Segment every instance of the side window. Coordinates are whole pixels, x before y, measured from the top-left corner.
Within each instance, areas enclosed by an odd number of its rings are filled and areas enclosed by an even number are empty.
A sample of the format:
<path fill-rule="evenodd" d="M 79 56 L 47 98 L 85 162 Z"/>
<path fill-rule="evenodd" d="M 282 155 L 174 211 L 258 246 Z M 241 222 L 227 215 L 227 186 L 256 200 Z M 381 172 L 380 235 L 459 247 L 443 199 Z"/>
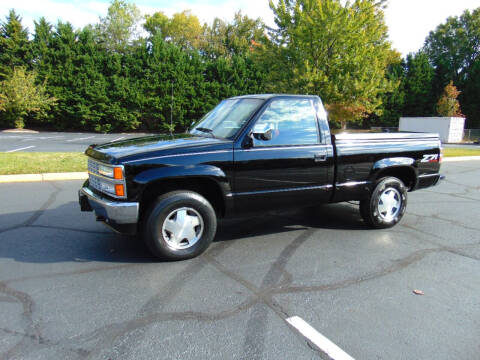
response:
<path fill-rule="evenodd" d="M 311 100 L 307 99 L 280 99 L 273 101 L 260 117 L 255 125 L 255 128 L 262 129 L 269 129 L 271 134 L 269 139 L 265 139 L 255 136 L 253 138 L 253 145 L 256 147 L 275 146 L 294 145 L 303 145 L 318 144 L 319 142 L 317 127 L 317 122 L 314 109 Z"/>

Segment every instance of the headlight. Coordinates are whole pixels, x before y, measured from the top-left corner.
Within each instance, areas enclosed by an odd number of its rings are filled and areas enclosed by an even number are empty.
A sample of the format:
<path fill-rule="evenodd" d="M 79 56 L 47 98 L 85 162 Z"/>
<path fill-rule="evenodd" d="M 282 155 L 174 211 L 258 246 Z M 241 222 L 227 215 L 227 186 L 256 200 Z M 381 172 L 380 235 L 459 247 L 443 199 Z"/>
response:
<path fill-rule="evenodd" d="M 126 198 L 127 193 L 124 169 L 122 165 L 117 165 L 117 166 L 104 163 L 91 159 L 88 159 L 88 167 L 90 186 L 94 189 L 118 198 Z"/>
<path fill-rule="evenodd" d="M 124 184 L 112 183 L 104 181 L 100 181 L 100 188 L 99 190 L 106 193 L 112 194 L 118 197 L 124 197 L 125 195 L 125 189 Z"/>
<path fill-rule="evenodd" d="M 106 177 L 113 178 L 119 180 L 123 179 L 123 171 L 121 167 L 112 167 L 103 165 L 99 165 L 98 169 L 98 173 Z"/>
<path fill-rule="evenodd" d="M 114 168 L 112 167 L 101 165 L 99 165 L 98 168 L 98 173 L 104 176 L 112 178 L 114 177 Z"/>
<path fill-rule="evenodd" d="M 102 181 L 100 181 L 100 185 L 101 189 L 98 189 L 104 192 L 105 192 L 116 195 L 115 194 L 115 184 L 113 183 Z"/>

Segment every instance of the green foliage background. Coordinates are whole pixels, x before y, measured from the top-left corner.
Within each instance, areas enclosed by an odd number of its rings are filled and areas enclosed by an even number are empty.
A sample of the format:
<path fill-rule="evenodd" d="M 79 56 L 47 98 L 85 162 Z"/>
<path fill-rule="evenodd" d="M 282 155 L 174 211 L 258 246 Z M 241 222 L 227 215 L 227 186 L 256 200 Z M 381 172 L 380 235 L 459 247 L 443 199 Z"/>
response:
<path fill-rule="evenodd" d="M 399 116 L 438 116 L 436 105 L 446 86 L 452 81 L 454 86 L 460 91 L 459 99 L 461 111 L 466 116 L 466 128 L 480 128 L 480 7 L 472 11 L 466 10 L 461 16 L 449 17 L 446 21 L 430 32 L 425 41 L 423 48 L 416 53 L 408 55 L 405 60 L 399 59 L 390 66 L 386 75 L 397 80 L 399 85 L 394 91 L 385 93 L 383 104 L 384 112 L 382 116 L 370 118 L 370 122 L 378 125 L 397 126 Z"/>
<path fill-rule="evenodd" d="M 60 22 L 54 26 L 41 17 L 35 24 L 33 39 L 29 40 L 27 32 L 21 25 L 19 16 L 12 10 L 0 29 L 0 81 L 8 78 L 19 65 L 36 72 L 38 84 L 45 84 L 47 93 L 57 101 L 43 116 L 33 113 L 24 116 L 25 126 L 61 130 L 77 130 L 102 132 L 144 130 L 165 132 L 170 130 L 170 116 L 173 118 L 173 131 L 182 132 L 209 111 L 224 98 L 249 93 L 259 93 L 264 91 L 264 75 L 252 58 L 249 45 L 236 51 L 225 48 L 220 33 L 217 48 L 224 47 L 223 56 L 213 56 L 211 51 L 207 54 L 198 48 L 188 47 L 165 38 L 161 33 L 155 33 L 143 38 L 133 36 L 131 22 L 123 30 L 111 24 L 120 14 L 110 14 L 98 25 L 76 30 L 68 23 Z M 0 111 L 0 127 L 12 127 L 12 123 L 4 111 Z M 115 4 L 131 5 L 117 0 Z M 260 26 L 254 22 L 252 26 Z"/>
<path fill-rule="evenodd" d="M 288 93 L 307 93 L 319 95 L 331 110 L 332 125 L 339 126 L 348 122 L 357 126 L 397 126 L 400 116 L 436 116 L 436 105 L 445 87 L 451 80 L 460 91 L 459 99 L 461 110 L 467 117 L 467 127 L 480 127 L 480 9 L 450 18 L 429 34 L 423 48 L 403 59 L 391 47 L 383 17 L 384 0 L 355 0 L 345 4 L 339 0 L 280 0 L 270 2 L 276 24 L 274 29 L 267 28 L 260 19 L 251 19 L 238 12 L 230 23 L 217 18 L 210 24 L 201 24 L 197 17 L 188 10 L 169 17 L 160 12 L 145 17 L 142 28 L 142 17 L 135 5 L 124 0 L 113 0 L 106 17 L 82 29 L 75 29 L 68 23 L 49 24 L 44 18 L 38 19 L 31 34 L 22 26 L 20 17 L 12 10 L 0 25 L 0 82 L 8 81 L 19 67 L 35 75 L 36 87 L 56 101 L 48 106 L 36 106 L 43 111 L 22 111 L 26 127 L 62 130 L 77 130 L 102 132 L 144 130 L 164 132 L 185 130 L 224 98 L 238 95 L 267 92 Z M 12 127 L 12 119 L 3 109 L 0 96 L 0 127 Z M 27 90 L 34 92 L 33 85 L 25 84 Z M 171 114 L 173 119 L 172 130 L 169 122 Z"/>

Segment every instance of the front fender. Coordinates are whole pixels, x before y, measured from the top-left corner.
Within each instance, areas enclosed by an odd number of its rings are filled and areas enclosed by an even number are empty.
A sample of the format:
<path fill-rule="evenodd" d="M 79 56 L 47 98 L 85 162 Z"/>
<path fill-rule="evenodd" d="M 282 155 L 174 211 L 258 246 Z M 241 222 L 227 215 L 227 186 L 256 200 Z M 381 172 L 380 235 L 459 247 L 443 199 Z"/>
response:
<path fill-rule="evenodd" d="M 149 183 L 161 180 L 169 180 L 190 178 L 194 177 L 199 178 L 208 178 L 213 180 L 218 184 L 222 191 L 224 197 L 231 192 L 231 186 L 227 176 L 221 169 L 212 165 L 188 165 L 184 166 L 166 166 L 149 169 L 139 173 L 135 176 L 133 180 L 137 185 L 144 186 Z"/>

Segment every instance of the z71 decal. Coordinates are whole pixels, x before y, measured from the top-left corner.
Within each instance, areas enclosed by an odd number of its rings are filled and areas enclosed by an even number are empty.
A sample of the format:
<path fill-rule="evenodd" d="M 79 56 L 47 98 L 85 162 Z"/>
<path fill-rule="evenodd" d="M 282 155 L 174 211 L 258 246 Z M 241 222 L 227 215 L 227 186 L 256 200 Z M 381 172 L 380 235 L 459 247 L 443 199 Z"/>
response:
<path fill-rule="evenodd" d="M 428 155 L 423 155 L 423 157 L 421 161 L 422 163 L 429 162 L 438 162 L 439 155 L 437 154 L 430 154 Z"/>

